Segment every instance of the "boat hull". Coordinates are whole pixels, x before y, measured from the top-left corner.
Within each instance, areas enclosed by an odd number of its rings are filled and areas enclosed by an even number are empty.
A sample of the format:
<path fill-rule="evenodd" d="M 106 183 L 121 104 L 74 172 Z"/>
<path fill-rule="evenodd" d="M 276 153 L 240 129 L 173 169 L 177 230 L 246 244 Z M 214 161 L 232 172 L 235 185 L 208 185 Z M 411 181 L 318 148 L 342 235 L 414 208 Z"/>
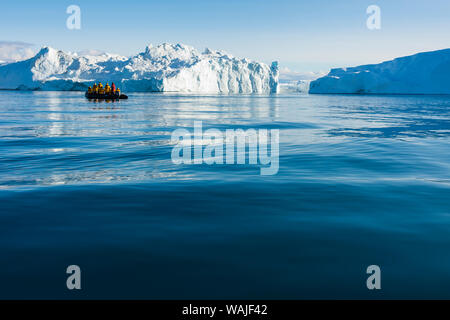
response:
<path fill-rule="evenodd" d="M 128 96 L 124 94 L 105 94 L 87 93 L 86 91 L 85 96 L 86 98 L 91 99 L 96 99 L 111 100 L 124 99 L 128 99 Z"/>

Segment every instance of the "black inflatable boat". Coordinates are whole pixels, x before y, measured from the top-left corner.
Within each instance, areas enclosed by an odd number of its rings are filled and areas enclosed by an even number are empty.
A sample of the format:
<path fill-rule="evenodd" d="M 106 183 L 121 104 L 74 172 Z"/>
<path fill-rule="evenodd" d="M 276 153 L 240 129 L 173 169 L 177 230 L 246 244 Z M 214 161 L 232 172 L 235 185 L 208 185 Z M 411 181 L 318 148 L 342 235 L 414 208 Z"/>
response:
<path fill-rule="evenodd" d="M 111 100 L 124 99 L 128 99 L 128 96 L 124 94 L 104 94 L 90 93 L 86 92 L 85 95 L 86 98 L 91 99 L 96 99 Z"/>

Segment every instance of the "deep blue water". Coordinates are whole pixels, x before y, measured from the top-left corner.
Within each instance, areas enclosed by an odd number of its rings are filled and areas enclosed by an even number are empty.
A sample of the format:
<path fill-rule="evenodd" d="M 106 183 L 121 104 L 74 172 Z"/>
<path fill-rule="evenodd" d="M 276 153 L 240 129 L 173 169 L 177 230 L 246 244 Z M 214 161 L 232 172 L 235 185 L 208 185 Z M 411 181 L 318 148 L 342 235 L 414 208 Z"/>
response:
<path fill-rule="evenodd" d="M 0 97 L 0 298 L 203 298 L 268 298 L 283 299 L 306 298 L 450 298 L 450 96 L 341 96 L 337 95 L 215 96 L 149 94 L 130 94 L 130 100 L 113 103 L 90 103 L 80 93 L 32 92 L 1 92 Z M 177 127 L 192 128 L 194 120 L 202 120 L 204 128 L 280 129 L 280 168 L 277 175 L 261 177 L 258 165 L 174 165 L 171 160 L 171 134 Z M 66 266 L 78 264 L 82 270 L 82 290 L 77 292 L 66 290 Z M 366 267 L 373 264 L 381 266 L 381 291 L 369 291 L 366 287 Z"/>

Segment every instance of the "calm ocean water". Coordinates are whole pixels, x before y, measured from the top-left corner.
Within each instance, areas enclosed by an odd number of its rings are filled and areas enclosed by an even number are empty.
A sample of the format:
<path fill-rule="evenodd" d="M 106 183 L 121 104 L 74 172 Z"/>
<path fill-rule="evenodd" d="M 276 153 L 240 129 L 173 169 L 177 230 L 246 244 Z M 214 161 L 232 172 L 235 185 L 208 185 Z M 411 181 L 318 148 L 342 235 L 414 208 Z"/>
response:
<path fill-rule="evenodd" d="M 214 96 L 156 94 L 130 94 L 130 100 L 111 103 L 86 101 L 82 93 L 1 91 L 0 96 L 0 298 L 192 298 L 276 298 L 450 298 L 450 96 L 350 96 L 328 95 Z M 171 160 L 172 145 L 170 139 L 173 130 L 181 127 L 192 129 L 194 120 L 202 120 L 204 129 L 280 129 L 280 167 L 277 176 L 262 176 L 256 165 L 174 165 Z M 66 289 L 66 266 L 78 264 L 82 271 L 82 291 L 74 292 Z M 366 267 L 373 264 L 381 266 L 381 291 L 366 289 Z"/>

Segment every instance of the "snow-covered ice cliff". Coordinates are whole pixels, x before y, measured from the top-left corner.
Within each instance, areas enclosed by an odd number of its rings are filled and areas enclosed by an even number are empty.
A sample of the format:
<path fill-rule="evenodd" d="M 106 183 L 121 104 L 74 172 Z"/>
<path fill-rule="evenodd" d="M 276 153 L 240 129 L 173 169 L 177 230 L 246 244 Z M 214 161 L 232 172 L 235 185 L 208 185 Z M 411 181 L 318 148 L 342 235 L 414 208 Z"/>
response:
<path fill-rule="evenodd" d="M 150 45 L 141 53 L 129 58 L 111 54 L 91 55 L 83 55 L 75 53 L 67 53 L 48 47 L 44 47 L 31 59 L 0 66 L 0 89 L 39 90 L 84 90 L 95 82 L 115 82 L 125 91 L 187 92 L 210 93 L 274 93 L 278 91 L 278 65 L 275 61 L 271 66 L 246 59 L 238 59 L 224 52 L 206 49 L 202 54 L 190 46 L 180 44 L 174 45 L 165 43 L 154 47 Z"/>
<path fill-rule="evenodd" d="M 450 94 L 450 49 L 421 53 L 384 62 L 379 64 L 365 65 L 356 67 L 346 68 L 332 69 L 327 76 L 318 79 L 310 83 L 310 93 L 347 93 L 351 94 L 355 93 L 370 94 Z"/>

